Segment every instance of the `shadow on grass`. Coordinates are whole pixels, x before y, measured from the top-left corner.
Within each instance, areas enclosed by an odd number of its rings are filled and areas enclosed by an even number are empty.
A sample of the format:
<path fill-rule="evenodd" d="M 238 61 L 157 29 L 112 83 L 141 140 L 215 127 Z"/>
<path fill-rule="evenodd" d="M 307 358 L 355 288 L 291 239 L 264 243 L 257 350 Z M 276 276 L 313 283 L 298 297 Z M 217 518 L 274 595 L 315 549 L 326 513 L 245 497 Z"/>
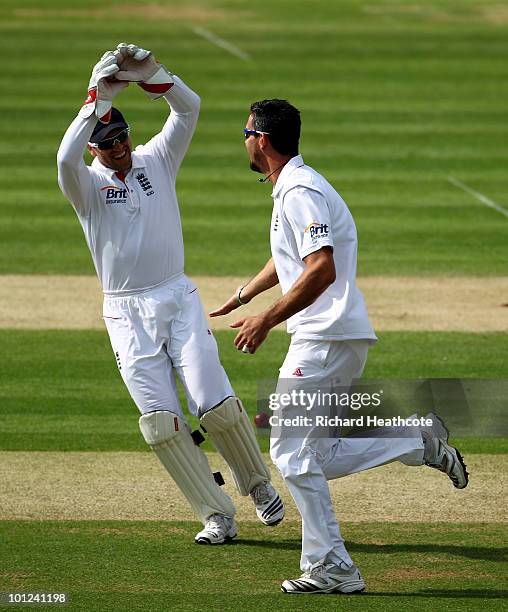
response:
<path fill-rule="evenodd" d="M 508 560 L 508 548 L 503 547 L 495 548 L 476 546 L 468 546 L 437 544 L 368 544 L 346 541 L 348 551 L 354 552 L 379 555 L 408 553 L 423 554 L 445 554 L 478 560 L 502 562 Z M 232 543 L 237 545 L 284 550 L 300 550 L 301 546 L 300 539 L 280 541 L 267 541 L 236 539 Z"/>
<path fill-rule="evenodd" d="M 467 546 L 427 543 L 429 544 L 368 544 L 351 542 L 347 542 L 347 548 L 352 551 L 370 554 L 395 554 L 404 553 L 445 554 L 464 557 L 471 559 L 500 562 L 506 561 L 508 554 L 508 548 L 504 547 Z"/>
<path fill-rule="evenodd" d="M 430 598 L 434 597 L 439 598 L 462 599 L 474 598 L 483 599 L 503 599 L 508 596 L 508 590 L 470 589 L 428 589 L 424 590 L 411 592 L 395 592 L 379 591 L 381 592 L 366 591 L 360 595 L 363 597 L 417 597 Z"/>

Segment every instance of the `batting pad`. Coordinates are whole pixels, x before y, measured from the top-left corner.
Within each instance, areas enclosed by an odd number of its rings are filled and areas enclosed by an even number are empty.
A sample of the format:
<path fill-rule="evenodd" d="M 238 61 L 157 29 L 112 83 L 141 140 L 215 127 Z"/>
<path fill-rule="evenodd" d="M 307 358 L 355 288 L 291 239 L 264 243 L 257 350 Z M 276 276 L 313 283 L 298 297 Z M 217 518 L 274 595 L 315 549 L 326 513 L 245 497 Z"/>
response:
<path fill-rule="evenodd" d="M 235 397 L 229 397 L 216 407 L 206 412 L 200 419 L 201 424 L 209 435 L 214 445 L 227 462 L 238 490 L 244 496 L 249 494 L 253 488 L 265 481 L 270 480 L 270 472 L 263 459 L 251 424 L 247 414 L 240 400 Z"/>
<path fill-rule="evenodd" d="M 211 471 L 205 454 L 195 445 L 189 432 L 183 420 L 173 413 L 166 411 L 154 411 L 141 416 L 139 420 L 140 429 L 146 442 L 152 448 L 167 471 L 185 496 L 195 513 L 204 524 L 207 518 L 216 513 L 231 517 L 235 516 L 235 509 L 232 501 L 228 495 L 222 491 L 215 481 Z"/>

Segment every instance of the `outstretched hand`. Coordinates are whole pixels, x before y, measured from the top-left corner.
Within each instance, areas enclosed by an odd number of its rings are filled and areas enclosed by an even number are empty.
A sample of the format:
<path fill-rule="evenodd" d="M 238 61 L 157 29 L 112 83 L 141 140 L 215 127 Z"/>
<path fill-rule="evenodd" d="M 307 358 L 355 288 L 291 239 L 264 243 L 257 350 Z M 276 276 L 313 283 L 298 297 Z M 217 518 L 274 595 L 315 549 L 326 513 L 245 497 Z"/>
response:
<path fill-rule="evenodd" d="M 241 304 L 239 303 L 237 298 L 238 292 L 242 286 L 238 287 L 233 296 L 228 299 L 222 306 L 208 313 L 210 317 L 222 316 L 227 314 L 238 308 Z"/>

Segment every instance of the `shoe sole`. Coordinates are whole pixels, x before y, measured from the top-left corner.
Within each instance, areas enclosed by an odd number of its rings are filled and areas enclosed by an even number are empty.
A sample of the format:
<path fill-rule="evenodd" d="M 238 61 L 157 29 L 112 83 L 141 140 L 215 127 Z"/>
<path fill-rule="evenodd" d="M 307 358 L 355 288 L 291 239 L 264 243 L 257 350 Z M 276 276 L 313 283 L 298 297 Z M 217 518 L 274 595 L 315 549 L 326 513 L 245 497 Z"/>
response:
<path fill-rule="evenodd" d="M 270 527 L 274 527 L 281 523 L 284 518 L 285 517 L 281 517 L 281 518 L 276 520 L 276 521 L 268 523 L 268 522 L 261 521 L 263 525 Z"/>
<path fill-rule="evenodd" d="M 229 535 L 224 538 L 224 540 L 218 541 L 213 541 L 205 537 L 202 537 L 194 540 L 195 543 L 201 545 L 221 545 L 226 543 L 232 540 L 236 537 L 236 533 L 233 535 Z"/>
<path fill-rule="evenodd" d="M 456 486 L 452 479 L 453 486 L 458 489 L 463 489 L 467 487 L 469 480 L 469 474 L 467 470 L 467 467 L 460 452 L 457 448 L 452 446 L 448 444 L 449 435 L 449 431 L 442 419 L 435 413 L 431 413 L 427 416 L 431 416 L 434 422 L 436 436 L 439 438 L 444 439 L 447 446 L 454 452 L 457 459 L 462 469 L 464 474 L 465 484 L 462 486 Z"/>
<path fill-rule="evenodd" d="M 282 516 L 274 521 L 270 522 L 267 522 L 264 520 L 258 515 L 258 518 L 262 524 L 266 526 L 273 527 L 277 525 L 284 519 L 285 515 L 285 512 Z"/>
<path fill-rule="evenodd" d="M 341 585 L 335 590 L 331 592 L 335 593 L 350 594 L 361 593 L 365 591 L 365 584 L 363 580 L 361 581 L 356 581 L 342 585 Z"/>
<path fill-rule="evenodd" d="M 465 484 L 462 486 L 458 486 L 453 483 L 455 487 L 455 488 L 462 489 L 466 488 L 469 482 L 469 474 L 467 470 L 467 467 L 465 463 L 461 454 L 458 449 L 454 447 L 449 447 L 452 448 L 455 452 L 455 454 L 463 470 L 464 475 L 465 479 Z"/>
<path fill-rule="evenodd" d="M 294 595 L 328 594 L 348 594 L 352 595 L 356 594 L 360 594 L 364 592 L 366 587 L 364 582 L 357 581 L 356 580 L 354 584 L 338 585 L 333 586 L 328 589 L 323 589 L 312 591 L 306 591 L 286 590 L 282 585 L 280 590 L 284 593 Z"/>

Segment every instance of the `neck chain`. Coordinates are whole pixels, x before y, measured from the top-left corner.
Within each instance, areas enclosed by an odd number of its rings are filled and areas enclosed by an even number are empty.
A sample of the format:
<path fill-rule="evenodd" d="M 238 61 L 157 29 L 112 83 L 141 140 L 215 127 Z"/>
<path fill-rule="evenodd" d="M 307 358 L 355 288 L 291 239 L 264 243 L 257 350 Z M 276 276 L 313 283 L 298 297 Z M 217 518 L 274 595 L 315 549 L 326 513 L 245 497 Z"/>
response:
<path fill-rule="evenodd" d="M 284 162 L 284 163 L 273 171 L 267 176 L 263 179 L 258 179 L 258 181 L 262 183 L 266 182 L 269 178 L 284 166 L 285 166 L 287 162 Z"/>

